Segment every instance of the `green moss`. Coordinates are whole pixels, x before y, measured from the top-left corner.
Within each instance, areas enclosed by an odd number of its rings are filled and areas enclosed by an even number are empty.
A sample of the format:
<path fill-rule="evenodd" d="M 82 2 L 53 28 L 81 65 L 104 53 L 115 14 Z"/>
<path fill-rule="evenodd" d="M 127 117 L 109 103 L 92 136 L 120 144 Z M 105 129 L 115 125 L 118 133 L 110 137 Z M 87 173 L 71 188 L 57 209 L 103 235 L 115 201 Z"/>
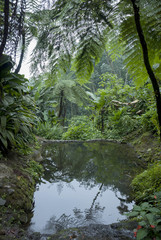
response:
<path fill-rule="evenodd" d="M 22 176 L 17 176 L 17 179 L 16 186 L 13 193 L 9 195 L 6 199 L 9 204 L 15 209 L 23 209 L 26 211 L 30 211 L 32 208 L 33 204 L 33 196 L 35 189 L 35 181 L 32 181 L 27 178 L 26 178 Z"/>
<path fill-rule="evenodd" d="M 135 177 L 132 182 L 132 185 L 136 199 L 137 200 L 142 200 L 147 197 L 148 197 L 149 194 L 152 194 L 156 192 L 161 191 L 161 166 L 159 163 L 155 163 L 153 166 L 149 166 L 149 168 L 140 174 Z"/>
<path fill-rule="evenodd" d="M 35 182 L 39 182 L 41 177 L 43 173 L 43 169 L 44 170 L 42 166 L 42 165 L 37 162 L 33 160 L 29 161 L 29 162 L 28 166 L 25 171 L 33 178 Z"/>

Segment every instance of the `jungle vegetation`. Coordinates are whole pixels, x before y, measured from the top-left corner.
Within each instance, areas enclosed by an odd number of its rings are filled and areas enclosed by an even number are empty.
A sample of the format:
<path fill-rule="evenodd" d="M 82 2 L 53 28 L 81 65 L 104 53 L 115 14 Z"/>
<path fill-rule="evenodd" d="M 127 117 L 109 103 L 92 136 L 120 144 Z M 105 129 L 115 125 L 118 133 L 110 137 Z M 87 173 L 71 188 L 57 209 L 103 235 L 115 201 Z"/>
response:
<path fill-rule="evenodd" d="M 159 0 L 146 0 L 100 1 L 96 0 L 48 1 L 39 2 L 32 0 L 23 0 L 7 1 L 0 0 L 0 77 L 1 81 L 0 90 L 0 103 L 1 107 L 0 118 L 0 150 L 4 153 L 13 147 L 18 148 L 23 146 L 34 137 L 33 133 L 42 136 L 55 139 L 80 139 L 103 138 L 120 139 L 139 128 L 141 132 L 149 130 L 157 136 L 161 136 L 161 105 L 160 86 L 161 62 L 160 58 L 161 50 L 161 4 Z M 31 57 L 32 68 L 30 82 L 22 75 L 18 74 L 22 65 L 25 54 L 30 43 L 33 39 L 37 43 Z"/>
<path fill-rule="evenodd" d="M 13 146 L 19 146 L 27 141 L 23 136 L 24 132 L 30 137 L 33 131 L 37 134 L 52 138 L 76 139 L 103 138 L 120 138 L 138 128 L 143 131 L 147 129 L 159 135 L 161 134 L 161 107 L 160 84 L 160 37 L 160 13 L 161 5 L 159 0 L 152 1 L 146 0 L 140 1 L 132 0 L 116 1 L 110 0 L 100 2 L 96 0 L 88 1 L 76 0 L 70 1 L 48 1 L 38 2 L 31 0 L 16 0 L 12 2 L 8 1 L 0 1 L 1 22 L 0 27 L 0 39 L 1 103 L 1 126 L 0 130 L 1 151 L 5 152 Z M 23 62 L 25 52 L 33 38 L 37 43 L 32 55 L 32 74 L 29 84 L 23 76 L 18 74 Z"/>
<path fill-rule="evenodd" d="M 154 135 L 157 140 L 161 139 L 161 46 L 161 0 L 155 0 L 52 0 L 39 1 L 33 0 L 0 0 L 0 155 L 5 155 L 12 150 L 26 153 L 31 143 L 35 141 L 35 135 L 51 139 L 77 139 L 81 140 L 94 139 L 123 139 L 127 136 L 136 132 L 141 135 L 147 131 Z M 140 198 L 144 193 L 146 198 L 156 190 L 160 192 L 160 163 L 157 163 L 135 179 L 133 183 L 134 188 Z M 31 57 L 31 75 L 29 80 L 19 73 L 30 44 L 34 40 L 36 44 Z M 143 235 L 147 236 L 147 232 L 139 230 Z M 148 176 L 148 184 L 144 184 Z M 137 239 L 146 239 L 142 237 Z"/>

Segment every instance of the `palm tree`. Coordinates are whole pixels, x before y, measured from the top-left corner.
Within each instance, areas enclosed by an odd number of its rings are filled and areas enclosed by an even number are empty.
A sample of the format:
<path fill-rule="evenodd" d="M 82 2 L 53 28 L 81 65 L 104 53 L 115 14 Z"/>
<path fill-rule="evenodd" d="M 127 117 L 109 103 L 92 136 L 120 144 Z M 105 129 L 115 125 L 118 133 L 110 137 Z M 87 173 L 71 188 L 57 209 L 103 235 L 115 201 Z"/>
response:
<path fill-rule="evenodd" d="M 104 0 L 80 1 L 76 0 L 68 1 L 57 0 L 52 9 L 48 11 L 48 15 L 45 21 L 45 26 L 41 21 L 41 26 L 37 36 L 39 40 L 37 45 L 35 51 L 37 57 L 36 61 L 39 65 L 42 60 L 47 59 L 47 64 L 56 76 L 60 68 L 64 69 L 71 64 L 72 68 L 76 73 L 79 79 L 84 82 L 89 79 L 94 68 L 94 64 L 98 62 L 105 48 L 108 48 L 113 55 L 117 55 L 121 50 L 125 57 L 125 62 L 130 74 L 136 81 L 138 85 L 144 83 L 149 78 L 153 86 L 157 109 L 161 137 L 161 99 L 158 80 L 160 78 L 161 62 L 160 56 L 161 50 L 161 15 L 160 17 L 161 4 L 161 0 L 121 0 L 117 1 L 111 0 Z"/>
<path fill-rule="evenodd" d="M 34 96 L 38 95 L 38 99 L 35 99 L 40 102 L 41 106 L 40 105 L 37 107 L 41 107 L 41 110 L 48 111 L 49 109 L 53 109 L 56 108 L 55 114 L 58 118 L 60 123 L 64 126 L 64 125 L 67 109 L 69 107 L 69 103 L 74 103 L 79 106 L 80 106 L 86 103 L 89 99 L 88 95 L 84 87 L 85 86 L 80 85 L 76 79 L 74 77 L 72 72 L 67 74 L 62 73 L 56 80 L 54 80 L 54 76 L 50 73 L 46 73 L 39 76 L 39 80 L 37 81 L 34 80 L 34 84 L 37 92 L 39 93 L 37 94 L 34 90 Z"/>
<path fill-rule="evenodd" d="M 62 74 L 57 81 L 56 81 L 54 86 L 53 87 L 53 98 L 57 100 L 58 104 L 57 111 L 58 111 L 57 115 L 60 120 L 60 121 L 64 127 L 64 123 L 66 115 L 67 105 L 67 101 L 80 105 L 87 103 L 88 97 L 88 96 L 83 86 L 80 85 L 73 77 L 73 73 L 68 73 L 70 74 Z"/>

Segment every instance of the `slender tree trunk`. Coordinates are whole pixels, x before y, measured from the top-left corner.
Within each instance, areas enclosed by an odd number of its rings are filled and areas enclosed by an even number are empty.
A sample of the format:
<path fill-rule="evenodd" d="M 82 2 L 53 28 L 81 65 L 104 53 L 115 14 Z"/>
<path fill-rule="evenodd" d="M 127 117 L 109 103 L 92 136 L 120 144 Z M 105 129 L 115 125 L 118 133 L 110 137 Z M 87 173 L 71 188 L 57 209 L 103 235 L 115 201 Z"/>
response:
<path fill-rule="evenodd" d="M 64 109 L 62 116 L 62 125 L 64 128 L 65 123 L 66 111 L 66 107 L 65 102 L 64 100 L 63 107 L 63 111 Z"/>
<path fill-rule="evenodd" d="M 22 46 L 20 58 L 18 65 L 15 71 L 16 74 L 20 71 L 22 63 L 24 57 L 25 47 L 25 32 L 23 29 L 22 32 L 23 30 L 22 35 Z"/>
<path fill-rule="evenodd" d="M 63 89 L 60 94 L 60 98 L 59 111 L 58 117 L 60 118 L 62 116 L 63 106 L 63 100 L 64 94 Z"/>
<path fill-rule="evenodd" d="M 104 112 L 105 112 L 103 108 L 101 111 L 101 131 L 103 134 L 104 130 Z"/>
<path fill-rule="evenodd" d="M 152 83 L 152 84 L 154 91 L 156 101 L 157 111 L 159 123 L 160 137 L 160 141 L 161 139 L 161 96 L 158 82 L 150 64 L 148 52 L 148 48 L 147 45 L 142 28 L 140 18 L 140 13 L 139 8 L 136 3 L 136 0 L 131 0 L 133 6 L 135 22 L 137 31 L 139 38 L 143 53 L 144 62 L 147 72 Z"/>
<path fill-rule="evenodd" d="M 4 3 L 4 30 L 3 37 L 0 47 L 0 57 L 2 56 L 4 49 L 6 45 L 8 35 L 9 21 L 8 22 L 9 16 L 9 0 L 5 0 Z"/>

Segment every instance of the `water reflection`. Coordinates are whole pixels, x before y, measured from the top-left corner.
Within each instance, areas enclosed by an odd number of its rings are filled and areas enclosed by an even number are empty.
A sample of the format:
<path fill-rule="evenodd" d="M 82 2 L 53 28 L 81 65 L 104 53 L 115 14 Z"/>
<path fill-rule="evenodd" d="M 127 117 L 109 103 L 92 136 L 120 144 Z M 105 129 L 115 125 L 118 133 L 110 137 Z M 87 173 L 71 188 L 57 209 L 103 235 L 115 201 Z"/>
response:
<path fill-rule="evenodd" d="M 63 228 L 87 225 L 91 223 L 100 223 L 109 224 L 125 218 L 123 213 L 132 207 L 129 184 L 131 182 L 131 178 L 136 172 L 136 156 L 132 149 L 125 145 L 103 142 L 97 142 L 93 143 L 63 143 L 45 144 L 43 147 L 42 153 L 44 161 L 43 162 L 45 169 L 43 183 L 40 184 L 39 189 L 35 194 L 35 200 L 36 206 L 34 211 L 34 215 L 31 226 L 34 230 L 43 232 L 52 233 Z"/>

